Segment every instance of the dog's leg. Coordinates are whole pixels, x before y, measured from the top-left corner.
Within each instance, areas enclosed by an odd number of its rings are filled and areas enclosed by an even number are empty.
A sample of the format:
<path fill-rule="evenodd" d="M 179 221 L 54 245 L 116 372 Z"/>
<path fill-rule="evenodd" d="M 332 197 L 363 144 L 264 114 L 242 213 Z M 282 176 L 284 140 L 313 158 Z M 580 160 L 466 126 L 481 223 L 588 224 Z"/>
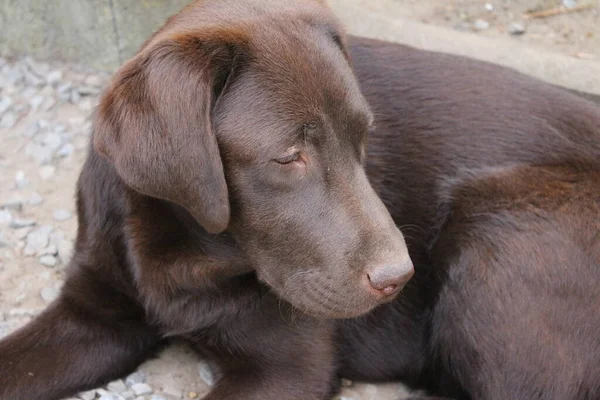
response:
<path fill-rule="evenodd" d="M 337 373 L 337 364 L 336 326 L 333 320 L 317 320 L 300 313 L 293 315 L 291 309 L 274 297 L 268 295 L 263 297 L 260 306 L 239 314 L 232 319 L 224 318 L 218 330 L 204 335 L 194 335 L 187 338 L 190 342 L 202 355 L 211 360 L 219 366 L 220 376 L 213 389 L 204 400 L 276 400 L 283 399 L 328 400 L 338 391 L 340 383 Z"/>
<path fill-rule="evenodd" d="M 330 384 L 330 378 L 325 374 L 321 376 L 315 373 L 318 367 L 313 366 L 313 371 L 306 370 L 302 371 L 284 371 L 280 368 L 276 370 L 269 368 L 258 370 L 243 370 L 228 373 L 218 381 L 215 387 L 203 400 L 267 400 L 290 399 L 315 400 L 328 400 L 337 393 L 338 385 Z M 310 365 L 305 368 L 310 369 Z"/>
<path fill-rule="evenodd" d="M 35 399 L 54 400 L 96 387 L 126 374 L 135 369 L 160 343 L 159 336 L 143 322 L 143 314 L 128 298 L 107 286 L 102 288 L 93 279 L 68 281 L 59 299 L 33 321 L 0 342 L 0 400 L 31 400 Z"/>

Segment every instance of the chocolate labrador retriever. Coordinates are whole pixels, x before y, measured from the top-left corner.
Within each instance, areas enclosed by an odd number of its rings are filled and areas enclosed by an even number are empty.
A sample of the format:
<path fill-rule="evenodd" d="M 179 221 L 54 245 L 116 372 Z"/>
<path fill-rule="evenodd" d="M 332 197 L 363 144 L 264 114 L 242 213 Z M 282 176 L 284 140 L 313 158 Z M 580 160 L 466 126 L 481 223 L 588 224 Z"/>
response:
<path fill-rule="evenodd" d="M 66 283 L 58 300 L 30 324 L 0 342 L 0 400 L 59 399 L 128 374 L 171 338 L 184 338 L 222 372 L 207 400 L 327 399 L 338 390 L 339 377 L 375 381 L 401 380 L 440 396 L 472 400 L 527 399 L 583 400 L 600 398 L 600 290 L 600 109 L 593 103 L 506 69 L 453 56 L 424 52 L 392 44 L 346 36 L 323 2 L 315 0 L 198 0 L 171 19 L 116 74 L 96 113 L 92 147 L 78 183 L 78 236 Z"/>

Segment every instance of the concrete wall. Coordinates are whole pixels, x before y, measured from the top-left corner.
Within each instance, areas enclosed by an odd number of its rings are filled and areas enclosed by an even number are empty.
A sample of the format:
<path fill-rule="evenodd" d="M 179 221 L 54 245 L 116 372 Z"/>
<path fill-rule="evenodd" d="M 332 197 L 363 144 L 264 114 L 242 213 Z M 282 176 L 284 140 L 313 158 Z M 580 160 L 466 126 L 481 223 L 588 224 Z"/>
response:
<path fill-rule="evenodd" d="M 103 70 L 112 70 L 133 54 L 142 42 L 170 16 L 187 4 L 188 0 L 0 0 L 0 55 L 15 55 L 27 52 L 37 58 L 57 58 L 84 63 Z M 473 35 L 408 21 L 402 18 L 402 10 L 394 0 L 329 0 L 330 5 L 346 25 L 351 33 L 390 40 L 426 49 L 459 54 L 511 67 L 556 84 L 577 90 L 600 94 L 600 62 L 576 59 L 570 57 L 529 48 L 507 40 L 492 40 Z"/>
<path fill-rule="evenodd" d="M 38 58 L 55 58 L 84 63 L 103 70 L 112 70 L 133 54 L 144 40 L 171 15 L 187 4 L 190 0 L 0 0 L 0 55 L 14 55 L 26 52 Z"/>

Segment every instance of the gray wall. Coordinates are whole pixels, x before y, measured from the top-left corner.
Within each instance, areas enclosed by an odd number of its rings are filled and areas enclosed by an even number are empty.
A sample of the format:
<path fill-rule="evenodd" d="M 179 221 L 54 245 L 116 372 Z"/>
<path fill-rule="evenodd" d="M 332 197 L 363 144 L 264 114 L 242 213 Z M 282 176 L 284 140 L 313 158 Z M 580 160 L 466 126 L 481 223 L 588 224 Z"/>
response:
<path fill-rule="evenodd" d="M 0 55 L 16 55 L 26 52 L 38 58 L 55 58 L 80 62 L 100 69 L 109 70 L 116 68 L 121 62 L 131 56 L 145 39 L 170 16 L 187 4 L 190 0 L 0 0 Z"/>

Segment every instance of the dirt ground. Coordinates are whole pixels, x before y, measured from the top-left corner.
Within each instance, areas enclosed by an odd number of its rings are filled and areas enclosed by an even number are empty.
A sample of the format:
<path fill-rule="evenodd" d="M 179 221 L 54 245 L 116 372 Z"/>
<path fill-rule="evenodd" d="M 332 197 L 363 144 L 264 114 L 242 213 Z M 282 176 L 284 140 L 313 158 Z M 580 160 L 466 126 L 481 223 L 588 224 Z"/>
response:
<path fill-rule="evenodd" d="M 28 321 L 57 296 L 64 276 L 64 266 L 69 258 L 77 225 L 74 206 L 74 187 L 86 150 L 90 128 L 89 115 L 107 81 L 107 75 L 70 64 L 36 62 L 28 58 L 10 60 L 0 59 L 0 338 Z M 422 22 L 468 31 L 487 37 L 503 37 L 576 57 L 600 60 L 600 1 L 494 0 L 487 1 L 465 0 L 396 0 L 395 6 L 407 17 Z M 211 377 L 206 365 L 199 361 L 185 346 L 176 346 L 140 367 L 141 374 L 131 377 L 126 383 L 116 382 L 108 390 L 82 394 L 81 399 L 145 399 L 149 400 L 201 398 L 209 389 Z M 345 386 L 341 400 L 397 400 L 408 393 L 399 385 L 353 385 Z M 522 15 L 527 12 L 552 9 L 564 3 L 570 6 L 594 5 L 581 11 L 543 18 L 527 20 Z M 138 395 L 133 388 L 136 381 Z"/>
<path fill-rule="evenodd" d="M 600 0 L 399 0 L 395 0 L 401 14 L 416 21 L 463 31 L 468 31 L 490 38 L 506 38 L 524 43 L 528 45 L 584 59 L 600 60 Z M 541 13 L 545 15 L 537 18 L 527 18 L 526 14 Z M 550 11 L 557 11 L 557 15 L 551 15 Z"/>

